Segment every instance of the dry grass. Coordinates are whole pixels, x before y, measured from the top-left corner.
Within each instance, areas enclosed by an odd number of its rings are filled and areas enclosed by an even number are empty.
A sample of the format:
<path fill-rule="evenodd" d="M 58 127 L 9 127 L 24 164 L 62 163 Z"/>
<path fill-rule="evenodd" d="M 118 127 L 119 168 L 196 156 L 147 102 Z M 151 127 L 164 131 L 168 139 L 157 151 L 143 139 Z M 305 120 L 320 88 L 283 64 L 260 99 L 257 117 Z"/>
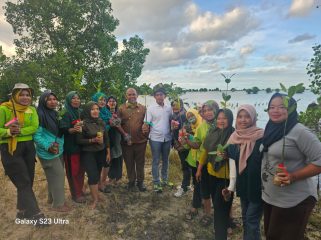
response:
<path fill-rule="evenodd" d="M 69 239 L 106 239 L 119 240 L 124 239 L 129 240 L 133 239 L 154 240 L 160 239 L 164 240 L 199 239 L 213 239 L 213 226 L 206 228 L 201 227 L 198 223 L 201 216 L 198 216 L 193 222 L 185 222 L 184 217 L 186 212 L 190 206 L 192 195 L 190 191 L 188 195 L 178 199 L 172 196 L 176 189 L 167 189 L 161 194 L 152 193 L 151 178 L 151 153 L 148 145 L 146 153 L 146 181 L 149 191 L 145 193 L 136 192 L 130 194 L 124 187 L 127 181 L 124 176 L 122 186 L 113 189 L 113 193 L 105 195 L 103 203 L 95 210 L 90 210 L 89 206 L 76 204 L 71 201 L 67 184 L 65 190 L 68 204 L 72 205 L 73 209 L 69 214 L 60 214 L 49 211 L 49 206 L 46 202 L 47 193 L 46 179 L 39 163 L 36 166 L 36 172 L 34 188 L 37 199 L 41 208 L 47 217 L 64 219 L 69 221 L 69 224 L 61 225 L 60 224 L 52 225 L 48 228 L 36 228 L 32 226 L 15 224 L 14 219 L 16 213 L 15 209 L 16 199 L 16 190 L 8 178 L 4 176 L 3 170 L 0 166 L 0 183 L 1 187 L 0 192 L 1 199 L 0 204 L 0 212 L 1 216 L 0 225 L 0 239 Z M 321 223 L 321 218 L 320 213 L 321 203 L 319 202 L 310 220 L 308 231 L 309 239 L 321 239 L 318 229 Z M 181 179 L 181 169 L 179 157 L 176 152 L 172 151 L 170 157 L 170 180 L 179 186 Z M 238 200 L 234 202 L 235 216 L 240 222 L 240 209 Z M 229 239 L 241 239 L 241 229 L 234 231 Z M 126 176 L 126 170 L 123 175 Z"/>

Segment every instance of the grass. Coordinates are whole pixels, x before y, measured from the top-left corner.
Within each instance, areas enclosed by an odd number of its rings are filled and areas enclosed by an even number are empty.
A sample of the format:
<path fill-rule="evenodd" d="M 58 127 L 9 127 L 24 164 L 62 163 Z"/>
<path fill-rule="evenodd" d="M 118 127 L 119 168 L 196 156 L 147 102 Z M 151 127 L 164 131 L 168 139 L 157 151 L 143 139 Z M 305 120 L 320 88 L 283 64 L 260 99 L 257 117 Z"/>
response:
<path fill-rule="evenodd" d="M 194 221 L 185 221 L 185 214 L 190 207 L 192 196 L 192 191 L 181 198 L 175 198 L 173 195 L 177 188 L 167 189 L 161 194 L 154 193 L 152 190 L 151 169 L 151 152 L 148 145 L 146 153 L 146 165 L 145 169 L 146 183 L 149 191 L 144 193 L 137 192 L 133 193 L 129 193 L 125 188 L 127 181 L 126 176 L 122 180 L 122 186 L 112 189 L 112 193 L 104 195 L 104 202 L 98 206 L 97 210 L 90 210 L 88 205 L 75 204 L 71 201 L 68 187 L 66 182 L 65 191 L 67 199 L 67 203 L 73 207 L 73 210 L 67 214 L 51 212 L 50 207 L 46 202 L 47 194 L 47 186 L 44 174 L 40 164 L 36 163 L 36 173 L 35 177 L 34 190 L 40 207 L 47 217 L 64 219 L 69 221 L 69 224 L 63 225 L 52 225 L 48 228 L 36 228 L 32 226 L 15 224 L 14 219 L 16 212 L 16 189 L 10 181 L 4 174 L 2 166 L 0 169 L 0 194 L 1 198 L 0 205 L 0 239 L 60 239 L 109 239 L 113 240 L 130 239 L 154 240 L 209 239 L 213 239 L 213 225 L 203 229 L 198 223 L 202 214 L 199 214 Z M 321 224 L 321 202 L 319 201 L 310 219 L 307 231 L 308 234 L 307 239 L 312 240 L 321 238 L 318 228 Z M 181 169 L 180 160 L 176 151 L 171 151 L 170 158 L 170 163 L 169 180 L 180 186 L 182 176 Z M 237 198 L 233 203 L 234 207 L 234 215 L 239 222 L 241 221 L 239 202 Z M 233 231 L 230 237 L 231 240 L 241 239 L 242 229 L 238 229 Z M 126 171 L 124 167 L 124 176 L 126 175 Z"/>

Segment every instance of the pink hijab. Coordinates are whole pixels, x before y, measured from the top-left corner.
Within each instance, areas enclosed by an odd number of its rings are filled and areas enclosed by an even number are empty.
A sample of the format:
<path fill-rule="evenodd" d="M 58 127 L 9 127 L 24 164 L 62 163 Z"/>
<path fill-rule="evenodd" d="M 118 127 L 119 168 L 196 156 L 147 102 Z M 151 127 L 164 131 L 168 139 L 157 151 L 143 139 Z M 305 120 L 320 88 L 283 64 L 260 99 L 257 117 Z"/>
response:
<path fill-rule="evenodd" d="M 240 146 L 239 172 L 240 174 L 243 172 L 247 165 L 247 160 L 248 158 L 251 154 L 255 145 L 256 141 L 257 140 L 263 137 L 264 131 L 263 129 L 256 127 L 257 115 L 255 108 L 252 105 L 246 104 L 239 106 L 237 113 L 237 117 L 240 112 L 240 111 L 244 110 L 249 114 L 252 121 L 252 123 L 250 127 L 246 129 L 239 129 L 237 125 L 236 126 L 236 130 L 233 132 L 228 141 L 229 144 L 239 144 Z"/>

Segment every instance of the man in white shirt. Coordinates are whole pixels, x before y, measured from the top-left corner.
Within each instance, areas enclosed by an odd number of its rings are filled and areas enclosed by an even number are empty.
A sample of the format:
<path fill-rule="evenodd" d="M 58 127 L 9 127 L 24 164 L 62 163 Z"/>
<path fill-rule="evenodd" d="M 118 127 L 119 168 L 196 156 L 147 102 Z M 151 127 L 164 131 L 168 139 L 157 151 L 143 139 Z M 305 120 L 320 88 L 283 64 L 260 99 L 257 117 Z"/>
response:
<path fill-rule="evenodd" d="M 171 107 L 165 104 L 164 101 L 166 97 L 165 89 L 161 87 L 157 87 L 154 91 L 154 96 L 156 103 L 147 108 L 146 118 L 146 122 L 143 127 L 144 132 L 150 131 L 149 136 L 149 141 L 152 153 L 152 174 L 154 187 L 154 191 L 158 192 L 162 192 L 162 186 L 172 186 L 168 179 L 169 156 L 171 145 L 172 135 L 171 137 L 170 123 L 170 119 L 172 112 Z M 161 157 L 162 157 L 161 181 L 160 182 L 159 169 L 159 165 Z"/>

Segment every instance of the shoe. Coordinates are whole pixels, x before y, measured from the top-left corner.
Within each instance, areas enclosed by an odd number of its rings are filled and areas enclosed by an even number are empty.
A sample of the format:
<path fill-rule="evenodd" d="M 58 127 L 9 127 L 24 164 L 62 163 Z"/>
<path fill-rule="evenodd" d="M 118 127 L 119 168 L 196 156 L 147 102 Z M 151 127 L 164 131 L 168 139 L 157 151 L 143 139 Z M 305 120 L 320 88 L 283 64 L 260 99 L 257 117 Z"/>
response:
<path fill-rule="evenodd" d="M 133 192 L 137 192 L 137 189 L 135 185 L 135 182 L 129 182 L 126 188 L 127 188 L 128 191 Z"/>
<path fill-rule="evenodd" d="M 153 188 L 154 192 L 161 193 L 163 190 L 162 186 L 159 184 L 154 184 Z"/>
<path fill-rule="evenodd" d="M 162 187 L 166 187 L 173 188 L 174 186 L 175 185 L 171 182 L 167 181 L 162 181 L 161 183 Z"/>
<path fill-rule="evenodd" d="M 186 195 L 186 191 L 183 190 L 183 188 L 179 188 L 175 194 L 174 192 L 174 196 L 178 198 L 184 195 L 185 193 Z"/>
<path fill-rule="evenodd" d="M 144 183 L 142 182 L 137 182 L 137 186 L 140 192 L 145 192 L 147 189 Z"/>

